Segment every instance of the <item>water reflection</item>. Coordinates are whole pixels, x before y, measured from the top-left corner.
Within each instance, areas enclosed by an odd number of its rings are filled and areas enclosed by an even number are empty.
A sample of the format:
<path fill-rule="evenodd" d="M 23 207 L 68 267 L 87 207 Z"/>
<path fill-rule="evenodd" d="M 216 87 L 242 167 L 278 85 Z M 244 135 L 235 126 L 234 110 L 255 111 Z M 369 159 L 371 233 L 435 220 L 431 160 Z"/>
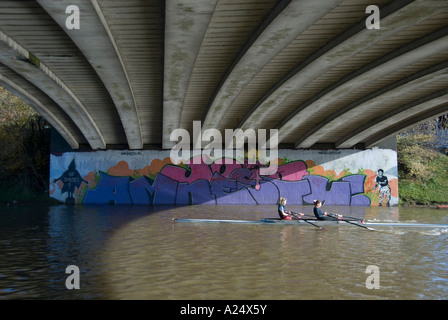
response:
<path fill-rule="evenodd" d="M 436 230 L 397 230 L 386 228 L 377 232 L 370 232 L 355 226 L 335 227 L 323 232 L 312 227 L 218 224 L 182 224 L 171 221 L 175 217 L 219 218 L 234 219 L 259 219 L 265 217 L 275 217 L 275 206 L 194 206 L 182 207 L 162 206 L 158 207 L 136 206 L 63 206 L 43 207 L 23 207 L 9 208 L 0 214 L 0 299 L 270 299 L 446 299 L 448 295 L 448 254 L 446 246 L 447 234 Z M 428 208 L 384 208 L 334 207 L 326 210 L 378 221 L 413 221 L 429 223 L 447 223 L 447 212 Z M 80 269 L 81 290 L 67 290 L 65 267 L 76 264 Z M 365 271 L 368 265 L 378 265 L 381 275 L 380 289 L 368 290 L 365 285 L 367 275 Z M 290 208 L 295 211 L 311 212 L 311 207 Z"/>

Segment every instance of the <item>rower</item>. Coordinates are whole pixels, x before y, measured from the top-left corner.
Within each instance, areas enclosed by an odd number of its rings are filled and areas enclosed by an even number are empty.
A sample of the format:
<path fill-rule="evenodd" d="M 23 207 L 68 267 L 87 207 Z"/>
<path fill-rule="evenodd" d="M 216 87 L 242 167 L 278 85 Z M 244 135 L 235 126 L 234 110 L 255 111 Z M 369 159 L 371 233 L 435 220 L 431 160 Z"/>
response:
<path fill-rule="evenodd" d="M 332 214 L 325 212 L 321 209 L 322 203 L 320 200 L 315 200 L 313 201 L 315 205 L 313 209 L 314 214 L 318 220 L 340 220 L 342 219 L 342 215 L 338 214 Z"/>
<path fill-rule="evenodd" d="M 278 210 L 279 216 L 281 220 L 292 220 L 293 214 L 291 211 L 286 211 L 285 207 L 287 200 L 286 198 L 281 197 L 279 201 Z M 297 218 L 297 216 L 301 216 L 305 215 L 302 213 L 301 213 L 293 215 Z"/>
<path fill-rule="evenodd" d="M 286 211 L 285 207 L 287 200 L 286 198 L 280 197 L 278 208 L 278 210 L 279 216 L 281 220 L 291 220 L 291 213 L 290 211 Z"/>

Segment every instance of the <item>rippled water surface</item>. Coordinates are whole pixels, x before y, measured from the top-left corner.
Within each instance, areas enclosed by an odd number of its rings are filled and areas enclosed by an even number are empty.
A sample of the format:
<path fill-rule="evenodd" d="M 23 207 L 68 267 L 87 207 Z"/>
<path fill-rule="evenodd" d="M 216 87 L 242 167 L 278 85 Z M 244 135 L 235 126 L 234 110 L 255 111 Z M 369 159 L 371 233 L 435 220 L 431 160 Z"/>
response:
<path fill-rule="evenodd" d="M 171 220 L 175 218 L 212 218 L 257 220 L 264 217 L 275 217 L 276 206 L 190 206 L 186 207 L 106 206 L 60 206 L 47 207 L 31 206 L 2 207 L 0 215 L 0 299 L 255 299 L 448 299 L 448 230 L 440 229 L 379 228 L 376 232 L 353 226 L 329 227 L 329 231 L 322 231 L 310 226 L 297 226 L 179 223 Z M 346 215 L 381 221 L 407 221 L 448 224 L 448 211 L 428 208 L 381 208 L 336 207 L 325 209 Z M 67 290 L 65 283 L 69 275 L 64 272 L 69 265 L 77 265 L 80 271 L 80 290 Z M 368 289 L 365 284 L 370 275 L 365 269 L 372 265 L 377 266 L 379 273 L 379 289 Z M 289 210 L 311 212 L 312 207 L 299 207 L 288 206 Z"/>

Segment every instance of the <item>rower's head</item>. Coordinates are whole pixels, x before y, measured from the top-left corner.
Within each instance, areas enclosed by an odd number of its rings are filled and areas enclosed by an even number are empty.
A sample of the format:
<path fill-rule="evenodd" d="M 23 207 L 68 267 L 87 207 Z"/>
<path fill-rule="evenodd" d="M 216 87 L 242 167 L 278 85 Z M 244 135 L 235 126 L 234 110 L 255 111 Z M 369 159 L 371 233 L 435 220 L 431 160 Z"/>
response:
<path fill-rule="evenodd" d="M 283 205 L 285 205 L 287 201 L 287 199 L 282 197 L 280 197 L 279 203 Z"/>
<path fill-rule="evenodd" d="M 323 203 L 319 200 L 315 200 L 313 201 L 315 205 L 315 206 L 320 207 L 322 204 Z"/>

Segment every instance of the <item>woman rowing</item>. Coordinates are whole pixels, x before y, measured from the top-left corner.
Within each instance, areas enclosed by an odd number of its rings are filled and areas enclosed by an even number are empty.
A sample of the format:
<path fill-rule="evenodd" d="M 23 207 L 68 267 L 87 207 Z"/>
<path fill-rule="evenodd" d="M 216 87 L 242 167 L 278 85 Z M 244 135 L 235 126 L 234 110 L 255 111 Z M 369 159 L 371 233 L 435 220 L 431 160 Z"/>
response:
<path fill-rule="evenodd" d="M 315 205 L 313 209 L 314 214 L 318 220 L 338 220 L 342 218 L 342 215 L 338 214 L 333 214 L 325 212 L 321 209 L 322 203 L 320 200 L 314 200 L 314 205 Z"/>
<path fill-rule="evenodd" d="M 291 220 L 293 215 L 296 213 L 291 213 L 290 211 L 286 211 L 285 207 L 287 200 L 286 198 L 281 197 L 279 201 L 278 210 L 279 215 L 281 220 Z M 301 216 L 305 215 L 303 213 L 299 213 L 300 217 Z"/>

